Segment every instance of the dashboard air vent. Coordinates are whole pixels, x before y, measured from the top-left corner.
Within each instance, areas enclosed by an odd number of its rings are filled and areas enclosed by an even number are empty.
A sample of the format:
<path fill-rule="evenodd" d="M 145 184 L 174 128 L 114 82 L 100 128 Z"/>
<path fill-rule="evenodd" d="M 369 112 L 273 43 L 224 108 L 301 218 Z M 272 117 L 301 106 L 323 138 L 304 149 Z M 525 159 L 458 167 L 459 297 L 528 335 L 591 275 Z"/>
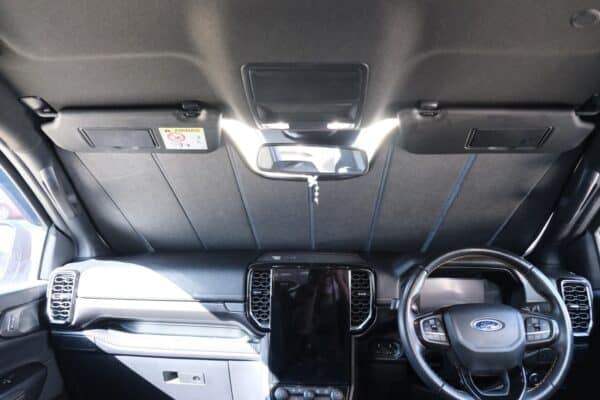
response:
<path fill-rule="evenodd" d="M 268 329 L 270 325 L 271 287 L 271 269 L 253 269 L 250 273 L 249 296 L 249 313 L 251 317 L 258 326 L 264 329 Z"/>
<path fill-rule="evenodd" d="M 592 301 L 590 284 L 586 281 L 580 280 L 562 280 L 560 284 L 562 295 L 569 313 L 572 324 L 573 334 L 576 336 L 588 336 L 592 327 Z"/>
<path fill-rule="evenodd" d="M 73 271 L 59 271 L 53 275 L 50 281 L 50 285 L 48 290 L 47 309 L 48 316 L 51 323 L 60 324 L 67 324 L 71 322 L 72 314 L 74 303 L 74 296 L 77 274 Z"/>
<path fill-rule="evenodd" d="M 357 331 L 363 329 L 370 321 L 373 314 L 373 275 L 371 271 L 364 269 L 351 270 L 350 288 L 351 294 L 351 331 Z"/>

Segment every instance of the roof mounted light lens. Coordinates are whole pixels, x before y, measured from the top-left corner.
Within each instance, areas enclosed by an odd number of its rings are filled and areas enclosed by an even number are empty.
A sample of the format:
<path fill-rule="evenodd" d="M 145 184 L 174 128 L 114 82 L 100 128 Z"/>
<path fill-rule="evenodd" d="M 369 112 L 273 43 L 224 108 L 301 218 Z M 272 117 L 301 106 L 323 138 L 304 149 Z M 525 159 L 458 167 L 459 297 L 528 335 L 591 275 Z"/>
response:
<path fill-rule="evenodd" d="M 327 124 L 327 129 L 332 130 L 348 130 L 356 128 L 354 127 L 356 126 L 352 123 L 342 122 L 338 122 L 334 121 Z"/>
<path fill-rule="evenodd" d="M 283 122 L 274 122 L 270 123 L 266 123 L 262 124 L 262 128 L 265 129 L 285 130 L 289 129 L 290 127 L 289 123 Z"/>

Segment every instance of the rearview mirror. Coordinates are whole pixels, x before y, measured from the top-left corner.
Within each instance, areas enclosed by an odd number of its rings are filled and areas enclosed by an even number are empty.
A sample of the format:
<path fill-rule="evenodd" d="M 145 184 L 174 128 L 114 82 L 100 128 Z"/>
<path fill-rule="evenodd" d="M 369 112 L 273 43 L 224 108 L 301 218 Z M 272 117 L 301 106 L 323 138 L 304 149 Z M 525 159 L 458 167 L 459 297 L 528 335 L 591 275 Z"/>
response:
<path fill-rule="evenodd" d="M 260 170 L 266 172 L 299 175 L 310 175 L 341 178 L 359 176 L 365 174 L 368 169 L 368 160 L 365 152 L 359 149 L 330 146 L 299 145 L 293 144 L 266 144 L 259 149 L 257 160 L 257 165 Z"/>

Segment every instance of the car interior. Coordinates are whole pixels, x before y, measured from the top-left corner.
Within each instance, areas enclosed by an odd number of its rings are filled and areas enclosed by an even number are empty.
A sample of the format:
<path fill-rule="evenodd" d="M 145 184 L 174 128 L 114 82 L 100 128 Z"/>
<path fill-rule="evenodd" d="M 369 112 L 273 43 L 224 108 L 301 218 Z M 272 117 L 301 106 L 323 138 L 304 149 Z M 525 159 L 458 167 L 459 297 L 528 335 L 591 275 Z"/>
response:
<path fill-rule="evenodd" d="M 0 400 L 174 399 L 181 400 L 387 400 L 404 399 L 499 400 L 598 399 L 596 364 L 600 342 L 595 324 L 600 296 L 600 117 L 600 7 L 589 0 L 459 0 L 337 1 L 131 0 L 0 1 Z"/>

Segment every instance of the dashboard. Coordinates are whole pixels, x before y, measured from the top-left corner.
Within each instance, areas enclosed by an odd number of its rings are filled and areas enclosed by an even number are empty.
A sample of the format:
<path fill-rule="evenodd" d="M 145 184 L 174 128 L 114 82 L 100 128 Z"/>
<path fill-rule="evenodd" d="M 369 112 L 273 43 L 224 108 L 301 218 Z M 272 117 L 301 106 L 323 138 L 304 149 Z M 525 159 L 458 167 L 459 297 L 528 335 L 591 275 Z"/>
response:
<path fill-rule="evenodd" d="M 304 266 L 339 266 L 357 271 L 363 269 L 367 275 L 363 280 L 356 271 L 351 288 L 362 282 L 365 293 L 361 293 L 367 304 L 361 304 L 363 314 L 350 315 L 351 330 L 364 330 L 375 309 L 390 307 L 398 296 L 399 290 L 413 263 L 386 257 L 366 259 L 353 254 L 307 253 L 270 253 L 257 258 L 255 253 L 233 252 L 229 253 L 170 254 L 91 260 L 69 264 L 56 270 L 53 276 L 72 281 L 71 292 L 57 293 L 49 291 L 48 314 L 53 325 L 81 329 L 114 320 L 149 320 L 169 322 L 196 323 L 215 320 L 233 325 L 252 335 L 263 335 L 269 328 L 247 309 L 253 308 L 253 289 L 249 280 L 253 266 L 285 266 L 297 268 Z M 508 304 L 518 308 L 529 307 L 543 307 L 545 300 L 531 288 L 523 278 L 510 273 L 500 266 L 487 263 L 483 260 L 474 260 L 444 267 L 427 280 L 416 307 L 423 313 L 454 304 L 475 302 Z M 72 300 L 52 303 L 52 296 Z M 262 305 L 270 309 L 269 301 Z M 272 287 L 269 280 L 266 285 Z"/>
<path fill-rule="evenodd" d="M 353 254 L 314 253 L 271 253 L 257 257 L 256 253 L 172 254 L 93 260 L 69 264 L 53 272 L 48 293 L 48 314 L 53 327 L 53 340 L 65 367 L 90 363 L 92 371 L 101 356 L 117 357 L 120 362 L 171 397 L 188 398 L 180 392 L 189 386 L 173 385 L 175 381 L 194 377 L 173 375 L 178 371 L 194 371 L 199 364 L 207 380 L 215 383 L 190 389 L 190 398 L 232 398 L 227 393 L 239 391 L 237 398 L 262 400 L 280 388 L 289 397 L 305 391 L 347 398 L 358 381 L 379 381 L 387 376 L 376 371 L 386 370 L 396 380 L 406 376 L 406 362 L 398 337 L 395 301 L 414 263 L 385 256 L 366 258 Z M 545 301 L 521 277 L 487 260 L 470 260 L 441 268 L 426 280 L 415 307 L 421 315 L 454 304 L 476 303 L 504 304 L 543 312 Z M 70 370 L 83 384 L 91 378 L 82 375 L 84 368 Z M 107 375 L 105 386 L 116 387 Z M 93 393 L 86 393 L 86 398 L 95 398 Z"/>

